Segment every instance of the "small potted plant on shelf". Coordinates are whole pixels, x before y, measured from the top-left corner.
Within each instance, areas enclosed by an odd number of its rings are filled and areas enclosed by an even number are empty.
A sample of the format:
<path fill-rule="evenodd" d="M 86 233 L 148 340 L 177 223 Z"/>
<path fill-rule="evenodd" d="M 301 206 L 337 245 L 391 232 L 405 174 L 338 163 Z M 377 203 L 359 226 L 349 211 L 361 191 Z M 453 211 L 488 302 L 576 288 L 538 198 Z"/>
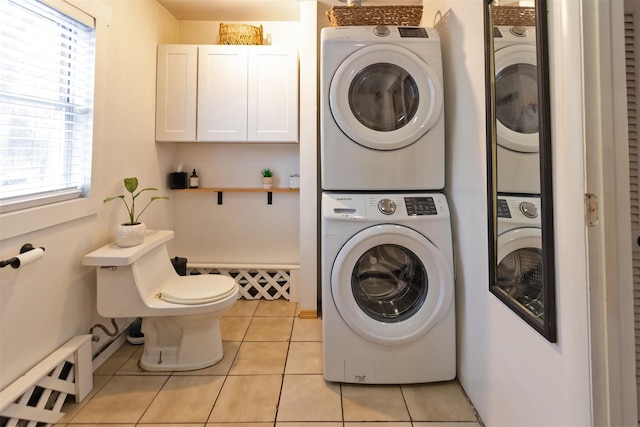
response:
<path fill-rule="evenodd" d="M 263 188 L 268 189 L 272 188 L 274 179 L 274 174 L 272 170 L 268 168 L 266 168 L 261 171 Z"/>
<path fill-rule="evenodd" d="M 158 188 L 144 188 L 136 192 L 138 185 L 138 179 L 134 177 L 123 179 L 125 189 L 130 193 L 130 202 L 128 202 L 124 194 L 112 197 L 108 197 L 103 200 L 104 204 L 116 199 L 121 199 L 126 207 L 129 218 L 129 221 L 120 225 L 117 230 L 116 237 L 116 243 L 122 247 L 127 247 L 139 245 L 144 241 L 144 237 L 146 230 L 146 225 L 138 220 L 142 214 L 143 214 L 153 201 L 162 199 L 169 200 L 168 196 L 157 196 L 151 197 L 143 208 L 136 215 L 136 208 L 135 203 L 137 198 L 145 191 L 158 191 Z"/>

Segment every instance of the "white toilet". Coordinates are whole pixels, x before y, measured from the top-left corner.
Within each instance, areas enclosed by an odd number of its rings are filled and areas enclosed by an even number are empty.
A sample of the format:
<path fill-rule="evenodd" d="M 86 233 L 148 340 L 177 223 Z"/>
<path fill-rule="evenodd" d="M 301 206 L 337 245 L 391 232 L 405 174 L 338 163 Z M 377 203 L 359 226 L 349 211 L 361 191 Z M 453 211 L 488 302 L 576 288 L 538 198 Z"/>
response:
<path fill-rule="evenodd" d="M 178 276 L 172 264 L 165 244 L 174 237 L 173 231 L 149 230 L 142 245 L 125 248 L 120 247 L 113 243 L 87 254 L 82 261 L 84 265 L 97 266 L 97 309 L 99 314 L 106 317 L 143 317 L 142 330 L 145 336 L 144 353 L 139 364 L 142 368 L 149 371 L 181 371 L 199 369 L 213 365 L 222 359 L 223 352 L 219 321 L 219 317 L 237 301 L 239 289 L 235 280 L 227 276 L 209 274 L 192 276 Z"/>

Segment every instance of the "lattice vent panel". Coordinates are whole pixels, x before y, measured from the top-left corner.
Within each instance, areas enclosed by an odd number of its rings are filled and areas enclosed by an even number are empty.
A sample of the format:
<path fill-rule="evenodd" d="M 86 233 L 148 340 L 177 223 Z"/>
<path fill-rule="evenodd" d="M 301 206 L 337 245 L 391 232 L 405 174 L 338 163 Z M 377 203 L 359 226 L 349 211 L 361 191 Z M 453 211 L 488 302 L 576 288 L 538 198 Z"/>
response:
<path fill-rule="evenodd" d="M 34 427 L 49 426 L 58 422 L 64 414 L 60 411 L 68 395 L 75 395 L 78 402 L 84 398 L 92 388 L 91 368 L 90 335 L 85 335 L 74 338 L 0 393 L 0 427 Z"/>
<path fill-rule="evenodd" d="M 197 274 L 222 274 L 234 278 L 240 287 L 240 293 L 242 297 L 249 300 L 258 299 L 274 300 L 279 299 L 290 299 L 291 279 L 291 270 L 285 270 L 256 269 L 230 268 L 214 268 L 198 267 L 196 268 L 188 268 L 188 274 L 192 275 Z"/>

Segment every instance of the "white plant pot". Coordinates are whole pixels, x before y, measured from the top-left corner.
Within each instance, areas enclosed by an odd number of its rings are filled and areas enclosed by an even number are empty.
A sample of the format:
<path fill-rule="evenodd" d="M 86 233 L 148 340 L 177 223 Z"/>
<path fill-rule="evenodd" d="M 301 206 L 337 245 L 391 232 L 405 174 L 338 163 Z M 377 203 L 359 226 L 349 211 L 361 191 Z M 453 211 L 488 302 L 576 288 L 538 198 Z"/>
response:
<path fill-rule="evenodd" d="M 138 245 L 143 243 L 146 232 L 146 225 L 143 223 L 139 223 L 131 225 L 126 224 L 122 224 L 118 226 L 116 234 L 116 242 L 118 246 L 123 247 L 130 247 Z"/>
<path fill-rule="evenodd" d="M 262 180 L 263 188 L 265 189 L 269 189 L 273 187 L 273 183 L 274 179 L 273 177 L 263 177 Z"/>

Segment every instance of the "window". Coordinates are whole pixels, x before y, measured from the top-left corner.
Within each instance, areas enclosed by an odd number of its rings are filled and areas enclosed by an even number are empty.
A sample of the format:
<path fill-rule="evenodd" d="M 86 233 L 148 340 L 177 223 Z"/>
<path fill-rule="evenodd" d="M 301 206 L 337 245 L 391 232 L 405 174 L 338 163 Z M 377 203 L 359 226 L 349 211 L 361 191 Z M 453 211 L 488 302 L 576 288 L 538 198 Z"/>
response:
<path fill-rule="evenodd" d="M 64 3 L 72 13 L 63 13 L 37 0 L 2 0 L 0 4 L 0 213 L 36 206 L 88 195 L 91 171 L 91 154 L 93 134 L 93 99 L 95 56 L 94 45 L 95 31 L 93 19 Z"/>

